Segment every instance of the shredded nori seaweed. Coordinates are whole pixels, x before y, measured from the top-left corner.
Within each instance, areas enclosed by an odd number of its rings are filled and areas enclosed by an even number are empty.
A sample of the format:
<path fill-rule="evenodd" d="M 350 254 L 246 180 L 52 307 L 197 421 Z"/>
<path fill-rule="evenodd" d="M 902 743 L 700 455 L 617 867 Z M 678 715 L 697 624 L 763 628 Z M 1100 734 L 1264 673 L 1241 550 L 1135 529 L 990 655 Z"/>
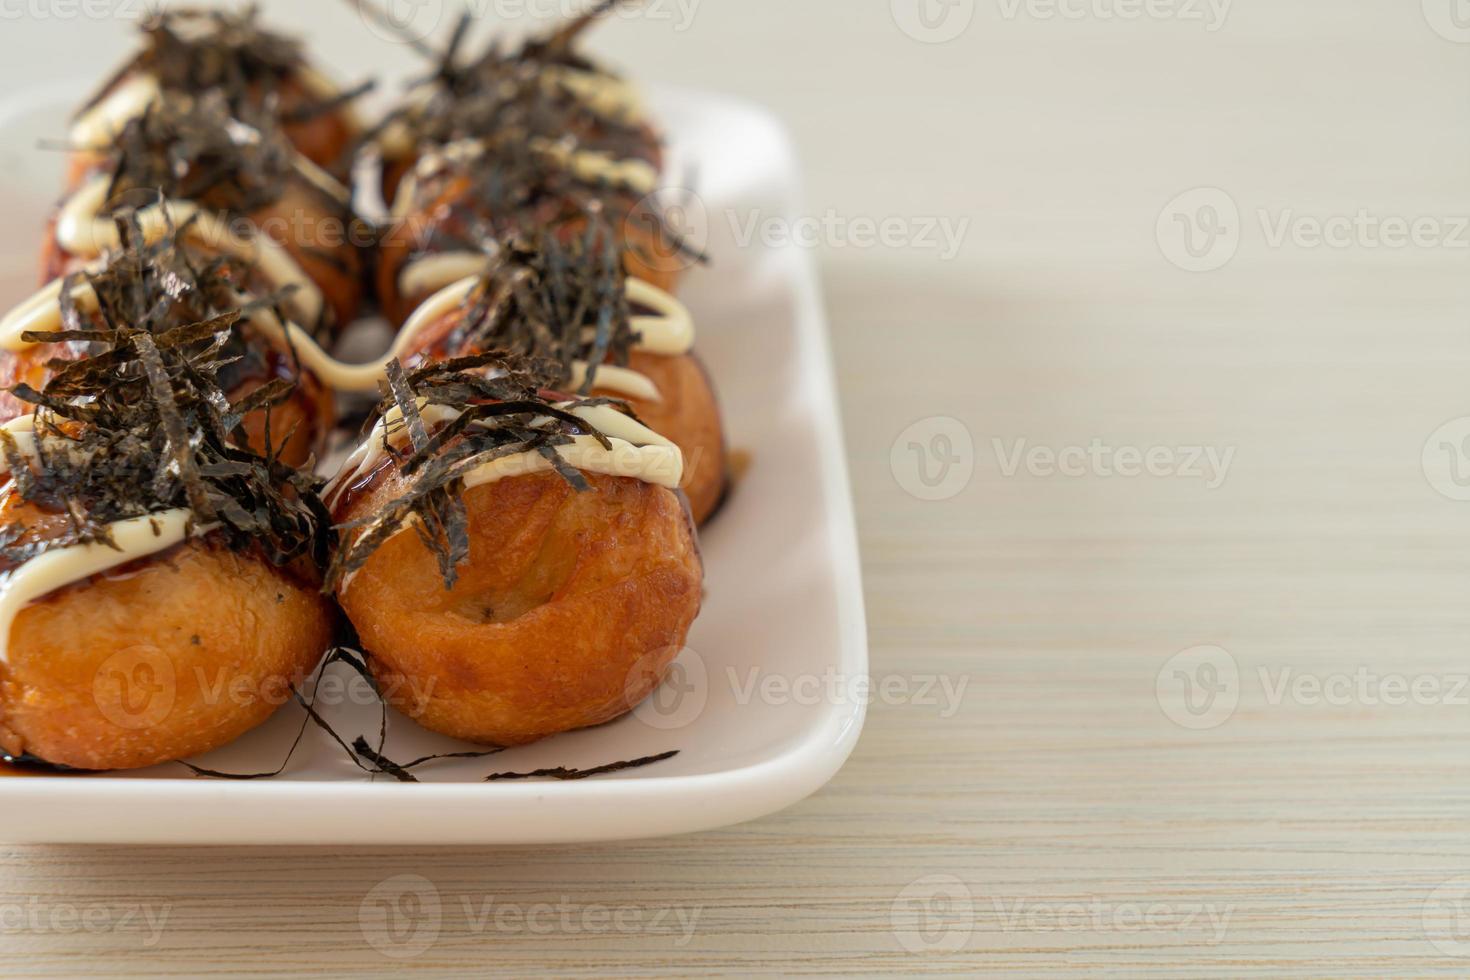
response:
<path fill-rule="evenodd" d="M 417 143 L 443 144 L 464 138 L 480 138 L 514 129 L 559 140 L 570 130 L 597 131 L 601 149 L 616 149 L 619 143 L 644 144 L 646 135 L 640 127 L 595 111 L 589 104 L 564 88 L 546 84 L 546 69 L 562 67 L 614 77 L 611 72 L 589 61 L 575 49 L 584 30 L 618 5 L 619 0 L 602 0 L 596 7 L 545 35 L 514 44 L 500 37 L 492 38 L 478 57 L 460 58 L 474 15 L 465 10 L 442 51 L 434 51 L 373 4 L 358 0 L 356 7 L 391 30 L 401 34 L 433 65 L 429 73 L 410 83 L 410 93 L 417 96 L 385 119 L 382 125 L 405 124 Z"/>
<path fill-rule="evenodd" d="M 219 379 L 243 357 L 239 303 L 227 304 L 237 275 L 223 259 L 200 265 L 169 235 L 147 246 L 135 211 L 115 218 L 124 246 L 101 270 L 68 275 L 61 288 L 62 330 L 23 334 L 30 342 L 67 344 L 66 355 L 46 362 L 50 377 L 39 391 L 24 382 L 9 389 L 18 400 L 35 405 L 35 459 L 27 459 L 11 434 L 0 430 L 0 443 L 21 500 L 67 519 L 63 530 L 38 541 L 21 519 L 0 526 L 0 557 L 11 563 L 24 562 L 51 548 L 86 542 L 110 543 L 108 523 L 186 507 L 195 528 L 208 526 L 234 550 L 253 550 L 277 565 L 325 555 L 330 523 L 316 493 L 320 482 L 270 454 L 260 455 L 244 447 L 243 417 L 250 411 L 275 404 L 291 394 L 292 383 L 281 377 L 232 403 Z M 83 313 L 72 294 L 84 282 L 98 298 L 95 312 Z"/>
<path fill-rule="evenodd" d="M 231 217 L 246 216 L 281 199 L 295 168 L 295 151 L 267 117 L 258 114 L 235 116 L 217 91 L 192 99 L 164 99 L 154 103 L 142 114 L 126 124 L 107 151 L 109 182 L 104 213 L 139 204 L 142 197 L 161 193 L 166 197 L 188 200 Z"/>
<path fill-rule="evenodd" d="M 416 213 L 432 202 L 435 213 L 426 234 L 416 236 L 410 258 L 450 249 L 492 251 L 497 240 L 509 234 L 548 230 L 602 220 L 615 227 L 646 226 L 657 236 L 654 246 L 703 264 L 709 259 L 678 232 L 660 200 L 618 181 L 576 172 L 568 163 L 574 153 L 592 151 L 614 159 L 656 161 L 660 140 L 640 122 L 603 115 L 578 94 L 547 81 L 547 68 L 564 67 L 611 76 L 575 50 L 580 35 L 618 2 L 610 0 L 543 36 L 530 38 L 518 47 L 493 38 L 483 54 L 460 65 L 460 54 L 471 18 L 465 14 L 441 54 L 419 47 L 435 64 L 434 70 L 411 87 L 408 99 L 364 139 L 371 142 L 392 127 L 404 127 L 421 155 L 410 186 L 408 213 Z M 480 145 L 479 153 L 446 153 L 443 148 L 466 139 Z"/>
<path fill-rule="evenodd" d="M 609 439 L 570 409 L 623 402 L 607 399 L 577 399 L 547 391 L 560 373 L 556 363 L 495 350 L 436 362 L 407 372 L 396 359 L 388 365 L 389 390 L 369 420 L 369 426 L 392 415 L 379 434 L 386 455 L 409 482 L 406 491 L 374 512 L 338 525 L 342 542 L 327 572 L 327 590 L 364 565 L 376 548 L 405 527 L 411 527 L 436 557 L 447 589 L 457 580 L 457 565 L 468 556 L 469 537 L 463 497 L 465 477 L 476 468 L 501 458 L 527 452 L 540 453 L 565 480 L 580 491 L 589 486 L 579 472 L 564 462 L 555 449 L 581 435 L 591 436 L 610 449 Z M 444 405 L 457 413 L 453 419 L 431 431 L 422 420 L 422 407 Z M 407 432 L 410 444 L 402 449 L 394 444 Z"/>
<path fill-rule="evenodd" d="M 518 780 L 536 778 L 550 778 L 563 781 L 578 780 L 635 768 L 639 768 L 669 759 L 679 754 L 678 749 L 627 761 L 617 762 L 582 770 L 563 767 L 545 768 L 527 772 L 503 772 L 491 774 L 485 777 L 485 781 Z"/>
<path fill-rule="evenodd" d="M 585 394 L 594 387 L 597 368 L 606 363 L 624 365 L 639 338 L 632 325 L 621 254 L 611 230 L 603 221 L 590 221 L 583 234 L 564 244 L 553 233 L 541 232 L 511 238 L 499 244 L 489 258 L 487 271 L 465 300 L 463 315 L 438 348 L 455 354 L 498 349 L 542 359 L 557 367 L 551 388 L 570 391 L 574 361 L 587 363 L 587 376 L 578 393 Z"/>
<path fill-rule="evenodd" d="M 278 103 L 282 88 L 305 67 L 304 47 L 300 41 L 260 27 L 258 5 L 252 4 L 235 10 L 199 7 L 184 7 L 152 12 L 141 24 L 144 47 L 109 79 L 82 109 L 96 105 L 120 80 L 140 70 L 155 75 L 164 90 L 194 95 L 212 90 L 222 94 L 235 114 L 246 114 L 263 109 L 272 109 Z M 295 101 L 287 121 L 304 121 L 333 111 L 364 93 L 372 86 L 365 84 L 330 98 L 309 98 Z"/>

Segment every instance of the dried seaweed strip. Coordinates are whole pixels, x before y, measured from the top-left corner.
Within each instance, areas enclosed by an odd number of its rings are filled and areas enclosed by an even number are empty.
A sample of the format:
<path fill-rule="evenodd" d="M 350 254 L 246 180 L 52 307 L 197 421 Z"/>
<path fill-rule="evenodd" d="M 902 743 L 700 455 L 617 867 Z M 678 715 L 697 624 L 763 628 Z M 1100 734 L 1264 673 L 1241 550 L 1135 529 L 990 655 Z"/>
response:
<path fill-rule="evenodd" d="M 665 761 L 678 755 L 678 749 L 667 752 L 626 761 L 612 763 L 587 769 L 577 769 L 562 767 L 547 768 L 526 772 L 509 772 L 493 773 L 485 777 L 484 781 L 518 780 L 537 778 L 548 778 L 564 781 L 578 780 L 646 766 Z"/>
<path fill-rule="evenodd" d="M 468 555 L 468 531 L 463 501 L 464 481 L 471 471 L 500 459 L 523 453 L 545 454 L 556 472 L 578 490 L 588 489 L 587 480 L 554 450 L 580 436 L 593 436 L 605 447 L 612 447 L 607 436 L 570 409 L 587 405 L 620 404 L 611 400 L 572 401 L 569 407 L 549 402 L 546 390 L 555 377 L 555 363 L 495 351 L 433 363 L 406 373 L 396 361 L 389 369 L 390 390 L 374 412 L 378 420 L 395 411 L 402 415 L 412 443 L 405 453 L 392 448 L 386 425 L 382 437 L 408 486 L 400 493 L 368 513 L 336 526 L 345 543 L 334 556 L 327 577 L 327 589 L 334 589 L 344 578 L 361 568 L 382 543 L 410 527 L 434 554 L 447 588 L 456 581 L 456 566 Z M 428 404 L 454 405 L 459 416 L 430 431 L 417 410 L 420 398 Z M 422 439 L 412 433 L 414 419 L 423 427 Z M 471 373 L 475 370 L 494 372 L 491 377 Z"/>

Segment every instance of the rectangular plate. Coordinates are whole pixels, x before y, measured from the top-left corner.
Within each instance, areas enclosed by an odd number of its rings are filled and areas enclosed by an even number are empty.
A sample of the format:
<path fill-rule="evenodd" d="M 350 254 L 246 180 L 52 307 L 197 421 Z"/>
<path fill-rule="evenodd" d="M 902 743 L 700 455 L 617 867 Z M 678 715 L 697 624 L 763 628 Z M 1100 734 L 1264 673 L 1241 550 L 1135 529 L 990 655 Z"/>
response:
<path fill-rule="evenodd" d="M 682 294 L 696 316 L 700 350 L 719 388 L 734 448 L 750 452 L 750 464 L 727 506 L 701 536 L 707 571 L 707 601 L 669 682 L 632 716 L 480 760 L 440 762 L 421 769 L 419 785 L 365 776 L 320 729 L 310 726 L 286 773 L 273 779 L 244 782 L 196 778 L 175 764 L 120 775 L 0 777 L 0 841 L 17 842 L 460 844 L 573 842 L 647 837 L 714 828 L 766 815 L 794 803 L 828 782 L 852 751 L 863 722 L 867 650 L 856 538 L 825 323 L 811 252 L 791 245 L 773 249 L 744 231 L 801 214 L 795 157 L 782 126 L 762 110 L 720 98 L 668 90 L 656 94 L 655 109 L 672 137 L 670 175 L 697 173 L 698 195 L 683 193 L 681 226 L 713 256 L 713 267 L 691 271 Z M 0 186 L 0 206 L 9 217 L 0 233 L 0 299 L 6 307 L 34 291 L 39 236 L 61 181 L 62 154 L 34 147 L 64 135 L 62 121 L 86 86 L 67 85 L 35 90 L 0 104 L 0 160 L 11 179 Z M 232 745 L 193 761 L 214 770 L 256 772 L 279 766 L 304 717 L 294 703 Z M 320 691 L 321 712 L 344 737 L 377 735 L 380 711 L 360 680 L 338 664 Z M 483 782 L 487 772 L 562 766 L 580 769 L 672 750 L 679 755 L 650 767 L 579 781 Z M 399 761 L 472 747 L 436 735 L 390 711 L 386 755 Z"/>

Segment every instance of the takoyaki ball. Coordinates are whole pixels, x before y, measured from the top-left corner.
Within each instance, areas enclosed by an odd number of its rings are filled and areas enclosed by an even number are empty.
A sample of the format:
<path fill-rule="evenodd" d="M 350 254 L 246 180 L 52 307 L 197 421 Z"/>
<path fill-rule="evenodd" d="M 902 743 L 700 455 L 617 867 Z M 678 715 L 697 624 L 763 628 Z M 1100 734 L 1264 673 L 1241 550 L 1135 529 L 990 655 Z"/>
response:
<path fill-rule="evenodd" d="M 453 589 L 446 589 L 435 556 L 410 529 L 391 538 L 338 591 L 338 598 L 357 630 L 383 692 L 395 706 L 433 731 L 485 745 L 516 745 L 611 720 L 631 710 L 662 681 L 701 605 L 702 566 L 691 522 L 678 493 L 629 478 L 583 474 L 591 489 L 579 492 L 559 476 L 546 473 L 511 477 L 469 489 L 464 495 L 471 543 Z M 391 467 L 374 488 L 347 502 L 339 520 L 350 520 L 403 493 L 404 479 Z"/>
<path fill-rule="evenodd" d="M 333 608 L 309 575 L 283 570 L 248 552 L 235 552 L 211 538 L 204 537 L 63 587 L 20 610 L 12 625 L 0 674 L 0 748 L 14 757 L 25 754 L 53 764 L 91 770 L 137 768 L 192 756 L 223 746 L 269 718 L 314 667 L 333 639 Z M 36 514 L 38 528 L 59 516 Z M 27 507 L 12 495 L 3 508 Z"/>

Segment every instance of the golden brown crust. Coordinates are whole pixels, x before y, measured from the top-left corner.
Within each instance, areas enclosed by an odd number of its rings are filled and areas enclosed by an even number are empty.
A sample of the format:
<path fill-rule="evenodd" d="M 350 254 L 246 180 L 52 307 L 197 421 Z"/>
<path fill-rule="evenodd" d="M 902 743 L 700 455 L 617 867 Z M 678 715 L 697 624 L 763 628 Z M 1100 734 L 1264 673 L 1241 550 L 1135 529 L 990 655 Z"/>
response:
<path fill-rule="evenodd" d="M 0 664 L 0 747 L 13 754 L 27 753 L 52 763 L 86 769 L 136 768 L 196 755 L 226 744 L 267 719 L 322 656 L 332 640 L 332 608 L 316 588 L 259 559 L 207 542 L 196 541 L 63 589 L 25 608 L 16 619 L 9 638 L 8 663 Z"/>
<path fill-rule="evenodd" d="M 686 492 L 695 522 L 700 525 L 715 511 L 724 493 L 727 480 L 726 453 L 721 416 L 714 387 L 701 361 L 693 354 L 666 356 L 636 350 L 630 353 L 628 367 L 648 377 L 660 391 L 661 401 L 652 402 L 596 388 L 592 394 L 626 399 L 649 428 L 677 444 L 683 456 L 684 472 L 681 488 Z"/>
<path fill-rule="evenodd" d="M 251 215 L 252 222 L 288 251 L 306 275 L 322 292 L 332 318 L 333 329 L 339 332 L 356 317 L 362 302 L 363 273 L 361 252 L 352 238 L 354 231 L 343 217 L 324 206 L 317 192 L 293 182 L 275 203 Z"/>
<path fill-rule="evenodd" d="M 338 594 L 357 631 L 388 700 L 435 732 L 486 744 L 515 745 L 610 720 L 628 711 L 658 686 L 701 606 L 702 566 L 692 528 L 678 495 L 664 488 L 629 479 L 584 474 L 592 489 L 579 493 L 554 473 L 508 478 L 465 493 L 471 536 L 470 552 L 453 590 L 446 590 L 434 557 L 413 532 L 399 534 L 384 544 Z M 367 513 L 404 490 L 396 471 L 352 507 L 348 519 Z"/>
<path fill-rule="evenodd" d="M 343 176 L 357 133 L 357 127 L 350 109 L 342 107 L 300 120 L 292 120 L 294 116 L 318 102 L 320 98 L 294 75 L 283 81 L 276 91 L 279 98 L 277 114 L 282 121 L 282 129 L 287 138 L 301 155 L 328 172 Z"/>

